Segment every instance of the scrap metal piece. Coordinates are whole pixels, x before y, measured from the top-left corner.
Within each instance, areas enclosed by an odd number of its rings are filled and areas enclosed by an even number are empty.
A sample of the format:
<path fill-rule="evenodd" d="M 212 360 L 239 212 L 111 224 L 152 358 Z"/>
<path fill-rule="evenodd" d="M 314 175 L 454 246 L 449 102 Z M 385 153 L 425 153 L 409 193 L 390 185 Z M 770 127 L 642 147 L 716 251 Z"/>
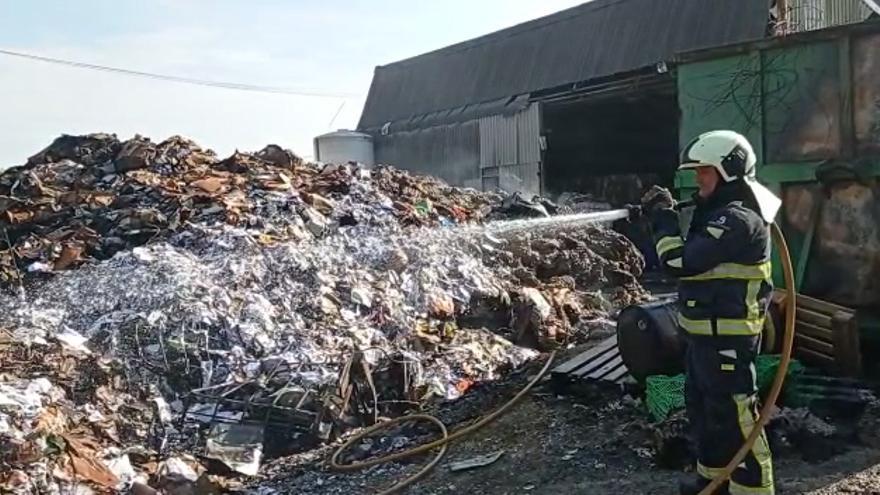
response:
<path fill-rule="evenodd" d="M 213 426 L 207 440 L 205 457 L 219 461 L 235 471 L 250 476 L 256 476 L 259 470 L 263 450 L 264 428 L 254 425 L 246 425 L 224 424 L 220 423 Z"/>
<path fill-rule="evenodd" d="M 504 450 L 500 450 L 500 451 L 490 454 L 475 457 L 461 461 L 453 462 L 448 464 L 450 472 L 456 472 L 474 469 L 487 466 L 493 464 L 501 458 L 505 452 Z"/>

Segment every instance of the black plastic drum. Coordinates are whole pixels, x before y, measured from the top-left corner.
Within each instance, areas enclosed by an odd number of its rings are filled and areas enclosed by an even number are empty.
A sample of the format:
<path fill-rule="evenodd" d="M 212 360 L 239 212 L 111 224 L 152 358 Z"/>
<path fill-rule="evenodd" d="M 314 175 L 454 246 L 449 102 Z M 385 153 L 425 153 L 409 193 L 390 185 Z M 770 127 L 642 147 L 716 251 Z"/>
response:
<path fill-rule="evenodd" d="M 648 376 L 660 374 L 667 375 L 675 375 L 684 371 L 684 358 L 686 342 L 678 327 L 676 303 L 674 299 L 664 301 L 630 306 L 621 311 L 617 324 L 618 344 L 622 360 L 636 380 L 643 384 Z"/>

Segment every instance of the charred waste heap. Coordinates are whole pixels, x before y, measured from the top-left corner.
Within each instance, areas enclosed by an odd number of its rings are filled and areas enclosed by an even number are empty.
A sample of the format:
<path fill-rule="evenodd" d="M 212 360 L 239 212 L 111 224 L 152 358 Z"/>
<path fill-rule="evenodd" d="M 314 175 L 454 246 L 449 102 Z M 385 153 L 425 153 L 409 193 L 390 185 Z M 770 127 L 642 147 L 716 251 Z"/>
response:
<path fill-rule="evenodd" d="M 55 494 L 76 482 L 101 490 L 123 489 L 135 481 L 155 486 L 198 475 L 206 467 L 181 453 L 190 451 L 246 475 L 258 471 L 264 437 L 282 438 L 283 449 L 304 448 L 385 416 L 396 416 L 432 398 L 455 399 L 476 382 L 492 380 L 543 351 L 583 339 L 616 308 L 645 297 L 637 281 L 644 262 L 627 239 L 600 225 L 563 232 L 518 230 L 492 236 L 484 225 L 488 218 L 505 218 L 501 195 L 450 187 L 438 180 L 384 167 L 367 170 L 354 165 L 317 166 L 275 146 L 222 159 L 185 138 L 174 137 L 157 144 L 139 136 L 124 142 L 111 135 L 62 136 L 23 165 L 0 174 L 0 452 L 0 490 Z M 233 427 L 256 430 L 250 454 L 233 458 L 223 443 Z"/>

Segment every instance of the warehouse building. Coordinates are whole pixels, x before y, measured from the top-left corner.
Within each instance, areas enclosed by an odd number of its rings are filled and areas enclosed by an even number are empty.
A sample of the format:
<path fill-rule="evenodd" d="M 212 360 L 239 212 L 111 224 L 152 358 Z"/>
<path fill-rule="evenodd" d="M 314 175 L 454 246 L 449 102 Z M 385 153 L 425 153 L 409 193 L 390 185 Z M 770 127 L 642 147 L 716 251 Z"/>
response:
<path fill-rule="evenodd" d="M 672 185 L 679 143 L 679 106 L 673 61 L 678 53 L 762 39 L 779 27 L 774 1 L 767 0 L 598 0 L 465 42 L 377 68 L 357 130 L 372 136 L 376 162 L 442 177 L 450 183 L 485 190 L 497 188 L 551 196 L 564 191 L 587 192 L 613 202 L 631 201 L 642 180 Z M 861 0 L 834 0 L 858 4 Z"/>

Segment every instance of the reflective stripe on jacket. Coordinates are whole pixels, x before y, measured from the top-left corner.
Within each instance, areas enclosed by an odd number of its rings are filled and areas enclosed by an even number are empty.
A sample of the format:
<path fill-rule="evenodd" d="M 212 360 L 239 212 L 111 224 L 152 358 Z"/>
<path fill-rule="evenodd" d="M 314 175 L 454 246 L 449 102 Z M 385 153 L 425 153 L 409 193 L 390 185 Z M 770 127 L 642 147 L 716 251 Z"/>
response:
<path fill-rule="evenodd" d="M 679 324 L 689 333 L 697 335 L 756 335 L 761 333 L 772 288 L 769 228 L 760 215 L 738 202 L 731 202 L 714 208 L 705 205 L 697 207 L 687 237 L 682 238 L 679 226 L 679 214 L 672 209 L 660 210 L 652 218 L 658 256 L 665 269 L 680 279 L 679 294 L 680 315 Z"/>

